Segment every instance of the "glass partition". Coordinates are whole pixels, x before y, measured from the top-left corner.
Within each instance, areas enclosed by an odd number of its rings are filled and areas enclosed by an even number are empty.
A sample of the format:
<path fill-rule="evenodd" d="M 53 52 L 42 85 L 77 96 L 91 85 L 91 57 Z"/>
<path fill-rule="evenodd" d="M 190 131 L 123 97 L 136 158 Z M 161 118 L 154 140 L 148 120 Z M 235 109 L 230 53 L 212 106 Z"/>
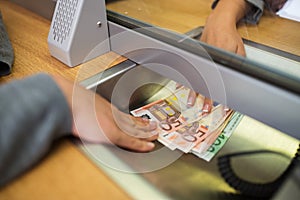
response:
<path fill-rule="evenodd" d="M 198 55 L 201 57 L 206 57 L 221 65 L 263 81 L 269 83 L 274 86 L 278 86 L 286 91 L 290 91 L 299 96 L 300 90 L 300 67 L 298 51 L 299 51 L 297 31 L 300 27 L 298 21 L 283 18 L 278 16 L 269 7 L 273 4 L 266 4 L 264 11 L 257 25 L 246 23 L 246 17 L 237 25 L 239 33 L 242 37 L 245 45 L 246 53 L 245 57 L 238 53 L 219 48 L 209 42 L 203 42 L 201 35 L 206 24 L 206 20 L 212 11 L 212 5 L 214 1 L 206 1 L 202 0 L 192 1 L 182 1 L 172 0 L 162 1 L 114 0 L 112 1 L 107 1 L 108 20 L 127 28 L 137 30 L 150 37 L 166 43 L 190 53 Z M 277 27 L 286 27 L 285 31 Z M 254 12 L 248 9 L 246 13 Z M 118 43 L 115 46 L 125 46 Z M 231 85 L 226 92 L 230 92 Z M 260 98 L 265 94 L 260 93 Z M 266 110 L 265 105 L 260 105 Z M 197 81 L 194 81 L 196 85 L 199 85 Z M 126 44 L 124 49 L 130 45 Z M 174 65 L 170 67 L 177 68 Z M 209 76 L 210 79 L 215 76 Z M 202 90 L 196 90 L 202 93 Z M 289 111 L 290 116 L 292 116 L 291 112 Z M 203 92 L 205 96 L 208 94 Z M 203 71 L 204 69 L 198 69 Z M 245 107 L 245 101 L 243 106 Z"/>
<path fill-rule="evenodd" d="M 176 0 L 107 0 L 108 20 L 131 29 L 137 29 L 143 27 L 152 27 L 151 31 L 146 30 L 143 34 L 167 43 L 191 53 L 203 56 L 201 48 L 198 48 L 199 44 L 204 48 L 214 61 L 234 70 L 280 87 L 290 92 L 300 95 L 300 39 L 299 35 L 300 29 L 300 22 L 280 17 L 266 7 L 261 18 L 257 24 L 251 24 L 241 21 L 237 26 L 238 33 L 243 39 L 245 45 L 246 57 L 219 48 L 206 42 L 201 41 L 201 35 L 205 27 L 207 18 L 212 11 L 213 0 L 188 0 L 184 1 Z M 209 163 L 205 163 L 198 159 L 189 155 L 183 156 L 175 162 L 163 169 L 143 174 L 147 181 L 154 185 L 157 189 L 173 199 L 198 199 L 202 197 L 213 199 L 244 199 L 245 196 L 237 194 L 226 187 L 223 181 L 236 183 L 238 187 L 242 185 L 246 187 L 240 179 L 230 180 L 235 176 L 231 175 L 218 183 L 220 173 L 215 170 L 217 166 L 225 167 L 228 173 L 227 166 L 220 164 L 222 155 L 229 156 L 228 152 L 235 154 L 247 154 L 245 161 L 240 160 L 235 162 L 245 166 L 237 167 L 241 176 L 253 173 L 248 169 L 253 169 L 254 177 L 258 178 L 262 177 L 257 175 L 264 166 L 271 165 L 260 175 L 267 176 L 278 170 L 270 166 L 276 162 L 276 167 L 282 166 L 285 171 L 287 166 L 284 161 L 272 161 L 267 159 L 273 157 L 258 151 L 265 149 L 284 152 L 290 144 L 295 151 L 300 141 L 294 138 L 288 138 L 285 144 L 285 134 L 281 135 L 280 131 L 274 129 L 250 118 L 245 116 L 235 131 L 233 136 L 219 154 Z M 263 180 L 253 180 L 256 185 L 249 186 L 250 195 L 248 199 L 255 199 L 256 192 L 252 189 L 261 184 Z M 247 159 L 253 156 L 244 151 L 254 150 L 254 157 L 261 157 L 265 162 L 251 160 Z M 253 97 L 253 101 L 267 100 L 259 97 Z M 277 178 L 269 177 L 268 182 Z M 264 111 L 266 107 L 256 108 Z M 244 90 L 245 95 L 251 91 Z M 282 109 L 284 115 L 284 101 Z M 153 52 L 148 51 L 151 57 Z M 250 180 L 244 176 L 244 180 Z M 266 134 L 270 131 L 270 135 Z"/>
<path fill-rule="evenodd" d="M 299 35 L 300 29 L 300 23 L 295 20 L 283 18 L 276 14 L 276 11 L 272 11 L 270 7 L 278 8 L 274 4 L 270 3 L 264 5 L 264 10 L 261 17 L 256 24 L 251 23 L 244 17 L 237 25 L 238 34 L 242 37 L 245 45 L 246 57 L 251 60 L 271 66 L 283 73 L 290 73 L 294 75 L 300 76 L 299 70 L 300 52 L 300 39 Z M 173 31 L 181 34 L 185 34 L 197 40 L 203 40 L 201 34 L 206 24 L 207 19 L 212 11 L 213 0 L 188 0 L 184 1 L 178 0 L 166 0 L 162 1 L 158 0 L 107 0 L 107 9 L 117 13 L 151 25 Z M 220 30 L 216 30 L 216 33 L 223 34 Z M 292 0 L 289 0 L 285 5 L 289 5 Z M 244 11 L 250 13 L 255 11 L 249 10 Z M 209 41 L 205 41 L 210 44 L 215 42 Z M 285 12 L 293 9 L 289 8 Z M 282 1 L 273 1 L 276 2 L 284 2 Z"/>

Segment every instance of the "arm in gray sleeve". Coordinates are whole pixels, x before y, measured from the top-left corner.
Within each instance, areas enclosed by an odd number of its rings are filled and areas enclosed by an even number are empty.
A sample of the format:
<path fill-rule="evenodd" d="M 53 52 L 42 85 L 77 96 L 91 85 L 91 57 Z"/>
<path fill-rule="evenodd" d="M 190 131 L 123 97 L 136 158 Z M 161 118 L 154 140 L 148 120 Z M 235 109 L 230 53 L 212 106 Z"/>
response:
<path fill-rule="evenodd" d="M 263 13 L 264 9 L 264 1 L 262 0 L 244 0 L 247 2 L 251 5 L 251 7 L 249 11 L 245 15 L 243 19 L 242 20 L 248 23 L 255 24 L 257 24 L 261 17 Z M 219 0 L 215 0 L 212 5 L 212 8 L 215 8 Z"/>
<path fill-rule="evenodd" d="M 0 76 L 10 74 L 14 59 L 14 52 L 10 41 L 4 25 L 2 18 L 1 11 L 0 13 L 0 54 Z"/>
<path fill-rule="evenodd" d="M 64 135 L 71 133 L 72 125 L 72 119 L 70 110 L 64 96 L 52 78 L 45 74 L 39 74 L 25 79 L 16 81 L 0 86 L 0 187 L 34 165 L 40 159 L 46 154 L 54 140 Z"/>

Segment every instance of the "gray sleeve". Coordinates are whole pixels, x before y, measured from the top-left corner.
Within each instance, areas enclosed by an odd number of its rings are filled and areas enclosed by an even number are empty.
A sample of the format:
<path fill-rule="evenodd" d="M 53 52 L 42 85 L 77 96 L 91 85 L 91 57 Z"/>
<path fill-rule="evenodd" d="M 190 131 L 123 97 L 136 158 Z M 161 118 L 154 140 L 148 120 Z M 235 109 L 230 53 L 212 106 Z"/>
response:
<path fill-rule="evenodd" d="M 258 23 L 260 19 L 263 14 L 264 8 L 264 1 L 262 0 L 246 0 L 250 5 L 251 3 L 251 7 L 248 13 L 245 15 L 244 20 L 245 22 L 253 24 L 257 24 Z"/>
<path fill-rule="evenodd" d="M 256 24 L 258 23 L 263 13 L 264 9 L 264 1 L 262 0 L 244 0 L 247 2 L 251 5 L 251 7 L 248 13 L 246 13 L 246 14 L 242 20 L 243 21 L 248 22 L 246 23 Z M 212 8 L 215 8 L 219 0 L 215 0 L 212 5 Z"/>
<path fill-rule="evenodd" d="M 40 74 L 21 80 L 16 81 L 0 86 L 0 187 L 34 165 L 46 154 L 54 140 L 64 135 L 70 134 L 72 129 L 72 122 L 71 113 L 65 98 L 60 90 L 51 77 L 45 74 Z"/>
<path fill-rule="evenodd" d="M 0 76 L 10 74 L 14 59 L 14 54 L 12 46 L 7 33 L 5 27 L 3 23 L 1 12 L 0 13 Z"/>

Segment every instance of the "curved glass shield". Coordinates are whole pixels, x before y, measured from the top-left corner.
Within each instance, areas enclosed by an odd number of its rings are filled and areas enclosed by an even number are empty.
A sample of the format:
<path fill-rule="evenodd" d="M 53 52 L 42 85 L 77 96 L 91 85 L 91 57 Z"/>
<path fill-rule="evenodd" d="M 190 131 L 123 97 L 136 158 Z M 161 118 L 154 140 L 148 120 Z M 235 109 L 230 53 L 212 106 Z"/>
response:
<path fill-rule="evenodd" d="M 295 94 L 299 99 L 300 89 L 300 18 L 297 12 L 300 7 L 299 1 L 295 0 L 235 1 L 191 0 L 107 0 L 106 3 L 109 21 L 134 30 L 146 36 L 164 42 L 194 55 L 200 56 L 223 66 L 233 73 L 237 72 L 248 75 L 256 80 L 269 83 L 274 86 L 282 89 L 288 93 L 282 95 Z M 169 166 L 159 170 L 142 174 L 149 182 L 169 197 L 176 199 L 195 199 L 202 197 L 213 199 L 244 199 L 244 195 L 226 184 L 231 177 L 220 178 L 220 173 L 216 172 L 218 158 L 229 153 L 237 153 L 261 150 L 272 151 L 270 155 L 262 153 L 238 157 L 232 161 L 232 167 L 236 169 L 241 178 L 255 184 L 267 183 L 276 179 L 281 173 L 285 171 L 291 160 L 299 143 L 298 138 L 288 138 L 287 144 L 283 141 L 287 138 L 281 132 L 265 125 L 245 115 L 234 132 L 234 136 L 229 139 L 229 141 L 209 164 L 194 160 L 196 156 L 185 155 Z M 248 98 L 250 103 L 264 101 L 269 102 L 270 109 L 281 110 L 279 114 L 285 117 L 286 121 L 300 122 L 296 116 L 288 109 L 285 100 L 278 104 L 283 106 L 274 108 L 274 104 L 278 99 L 270 97 L 264 92 L 274 90 L 269 88 L 263 91 L 257 96 L 251 98 L 251 92 L 257 92 L 256 88 L 249 87 L 245 84 L 237 85 L 233 77 L 227 82 L 226 70 L 219 72 L 225 80 L 225 85 L 231 87 L 225 89 L 226 99 L 230 105 L 230 94 L 239 88 L 243 88 L 240 96 L 235 96 L 236 104 Z M 289 144 L 294 147 L 287 151 L 291 153 L 289 158 L 273 156 L 279 152 L 284 153 L 288 148 Z M 268 118 L 267 107 L 256 104 L 252 109 L 259 110 Z M 221 135 L 211 147 L 217 149 L 224 139 Z M 148 48 L 144 53 L 154 61 L 155 53 Z M 241 103 L 240 107 L 235 107 L 239 112 L 249 105 Z M 249 199 L 256 199 L 258 193 L 250 192 Z M 277 127 L 284 126 L 284 122 L 279 122 Z M 187 128 L 182 131 L 182 135 L 186 136 Z M 194 139 L 190 133 L 186 139 Z M 172 148 L 172 144 L 163 144 Z M 173 178 L 178 179 L 178 183 L 173 181 Z M 150 111 L 153 107 L 147 107 Z M 225 167 L 219 164 L 219 168 Z M 197 92 L 201 91 L 196 87 Z M 167 56 L 171 60 L 172 56 Z"/>
<path fill-rule="evenodd" d="M 299 17 L 296 11 L 300 7 L 298 0 L 282 0 L 250 1 L 258 3 L 247 3 L 247 1 L 237 1 L 239 4 L 232 1 L 226 3 L 222 2 L 202 0 L 189 0 L 185 1 L 173 0 L 108 0 L 106 2 L 108 10 L 144 23 L 151 26 L 158 27 L 187 36 L 235 54 L 234 56 L 245 56 L 247 60 L 253 61 L 259 64 L 266 65 L 280 75 L 287 76 L 292 79 L 299 79 L 300 74 L 299 69 L 300 63 L 300 39 L 299 35 L 300 27 Z"/>

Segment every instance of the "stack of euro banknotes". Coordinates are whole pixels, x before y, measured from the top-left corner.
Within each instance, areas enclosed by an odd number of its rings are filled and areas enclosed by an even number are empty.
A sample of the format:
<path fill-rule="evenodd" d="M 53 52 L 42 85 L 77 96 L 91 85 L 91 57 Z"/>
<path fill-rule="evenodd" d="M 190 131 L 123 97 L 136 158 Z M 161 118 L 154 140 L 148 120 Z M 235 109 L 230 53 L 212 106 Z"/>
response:
<path fill-rule="evenodd" d="M 204 160 L 210 161 L 221 149 L 237 127 L 243 116 L 242 114 L 215 102 L 214 101 L 211 113 L 203 112 L 202 107 L 203 109 L 204 96 L 198 94 L 194 106 L 187 105 L 190 89 L 183 86 L 179 86 L 175 81 L 170 81 L 164 88 L 164 97 L 158 98 L 146 105 L 131 111 L 131 115 L 147 118 L 158 123 L 158 130 L 159 134 L 158 141 L 167 147 L 172 150 L 179 150 L 185 153 L 191 153 Z"/>

